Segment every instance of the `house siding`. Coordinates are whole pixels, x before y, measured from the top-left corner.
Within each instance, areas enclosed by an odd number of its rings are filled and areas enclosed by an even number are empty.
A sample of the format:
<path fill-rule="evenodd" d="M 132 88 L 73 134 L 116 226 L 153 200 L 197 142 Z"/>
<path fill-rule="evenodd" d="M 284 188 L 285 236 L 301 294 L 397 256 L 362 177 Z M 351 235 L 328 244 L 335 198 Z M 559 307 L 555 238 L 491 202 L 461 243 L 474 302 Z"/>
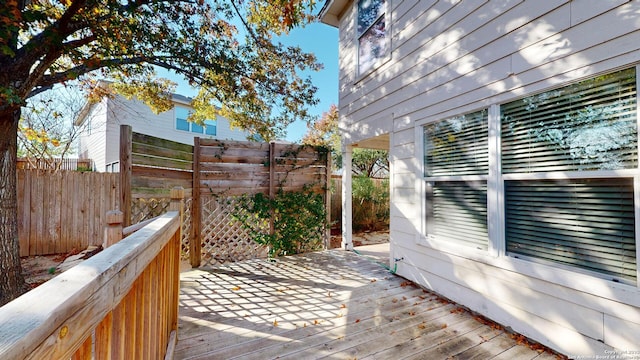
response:
<path fill-rule="evenodd" d="M 101 102 L 100 111 L 94 106 L 85 121 L 90 121 L 93 127 L 100 127 L 92 130 L 92 134 L 81 138 L 80 154 L 87 150 L 87 157 L 94 159 L 96 171 L 105 171 L 106 165 L 119 161 L 119 142 L 121 125 L 130 125 L 133 131 L 190 145 L 194 145 L 194 137 L 223 139 L 228 140 L 246 140 L 247 133 L 236 128 L 232 130 L 227 119 L 218 116 L 216 127 L 216 136 L 183 131 L 175 129 L 175 107 L 162 113 L 156 114 L 144 103 L 136 99 L 128 100 L 119 96 L 112 99 L 106 99 Z M 176 102 L 176 106 L 189 107 L 185 104 Z"/>
<path fill-rule="evenodd" d="M 384 133 L 391 133 L 390 156 L 392 165 L 391 222 L 391 259 L 397 259 L 397 273 L 440 293 L 531 338 L 570 356 L 604 354 L 605 350 L 640 350 L 640 292 L 637 286 L 620 284 L 577 272 L 505 256 L 503 251 L 494 254 L 428 246 L 419 242 L 422 231 L 422 126 L 427 123 L 514 100 L 524 96 L 596 75 L 635 65 L 640 62 L 640 1 L 578 1 L 405 1 L 387 0 L 390 20 L 391 57 L 363 78 L 357 75 L 357 43 L 355 31 L 355 7 L 353 1 L 340 19 L 339 74 L 339 93 L 340 129 L 347 129 L 343 139 L 348 145 Z"/>

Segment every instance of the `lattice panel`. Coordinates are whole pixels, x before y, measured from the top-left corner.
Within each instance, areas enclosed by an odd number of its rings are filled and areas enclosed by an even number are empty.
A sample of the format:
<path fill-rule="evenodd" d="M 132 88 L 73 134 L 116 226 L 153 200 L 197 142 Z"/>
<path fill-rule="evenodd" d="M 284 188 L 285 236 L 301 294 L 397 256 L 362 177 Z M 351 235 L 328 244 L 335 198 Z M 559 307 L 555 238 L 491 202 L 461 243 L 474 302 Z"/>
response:
<path fill-rule="evenodd" d="M 183 206 L 184 210 L 181 227 L 182 234 L 181 243 L 181 259 L 185 260 L 189 259 L 189 253 L 190 255 L 189 246 L 189 241 L 192 223 L 191 220 L 191 210 L 193 199 L 191 198 L 187 198 L 183 200 Z"/>
<path fill-rule="evenodd" d="M 156 217 L 165 213 L 169 210 L 170 198 L 136 198 L 132 200 L 131 213 L 131 224 L 136 224 L 142 221 Z"/>
<path fill-rule="evenodd" d="M 202 230 L 201 234 L 202 242 L 202 266 L 212 265 L 213 266 L 231 262 L 239 261 L 258 258 L 266 258 L 268 252 L 266 247 L 258 244 L 253 241 L 245 229 L 231 217 L 230 211 L 236 207 L 236 200 L 232 197 L 202 197 Z"/>

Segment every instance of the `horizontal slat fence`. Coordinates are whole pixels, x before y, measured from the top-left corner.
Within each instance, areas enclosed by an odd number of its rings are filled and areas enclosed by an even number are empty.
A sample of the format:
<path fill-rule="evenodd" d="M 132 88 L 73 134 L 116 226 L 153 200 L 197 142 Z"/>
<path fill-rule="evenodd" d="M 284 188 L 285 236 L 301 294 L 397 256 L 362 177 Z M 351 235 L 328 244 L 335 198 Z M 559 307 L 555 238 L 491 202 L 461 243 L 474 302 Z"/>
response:
<path fill-rule="evenodd" d="M 27 256 L 68 253 L 74 250 L 82 251 L 90 245 L 101 245 L 104 229 L 104 215 L 107 211 L 118 207 L 119 182 L 118 174 L 86 172 L 31 170 L 17 169 L 18 222 L 18 235 L 20 243 L 20 256 Z"/>

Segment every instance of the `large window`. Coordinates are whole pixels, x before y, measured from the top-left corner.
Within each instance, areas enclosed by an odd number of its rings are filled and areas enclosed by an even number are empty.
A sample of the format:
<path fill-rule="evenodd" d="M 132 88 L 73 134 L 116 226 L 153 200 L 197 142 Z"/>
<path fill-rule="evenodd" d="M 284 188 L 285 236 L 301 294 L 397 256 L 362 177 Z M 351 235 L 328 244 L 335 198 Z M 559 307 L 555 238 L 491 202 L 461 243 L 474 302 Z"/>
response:
<path fill-rule="evenodd" d="M 388 37 L 385 17 L 386 7 L 386 0 L 359 0 L 357 11 L 358 57 L 358 73 L 363 74 L 372 68 L 374 64 L 387 55 L 389 50 L 389 37 Z"/>
<path fill-rule="evenodd" d="M 617 280 L 636 280 L 636 265 L 635 211 L 634 202 L 634 171 L 625 173 L 618 170 L 636 170 L 638 166 L 638 141 L 636 107 L 636 76 L 634 68 L 593 78 L 582 82 L 515 101 L 502 106 L 502 166 L 505 182 L 505 223 L 506 249 L 511 255 L 567 265 L 608 275 Z"/>
<path fill-rule="evenodd" d="M 482 250 L 493 249 L 495 253 L 551 266 L 562 267 L 620 282 L 638 283 L 636 228 L 639 216 L 635 200 L 640 192 L 640 174 L 638 156 L 636 69 L 632 68 L 599 76 L 567 86 L 503 104 L 491 106 L 488 118 L 485 111 L 424 125 L 425 235 L 429 240 L 455 243 Z M 490 138 L 488 129 L 494 129 Z"/>
<path fill-rule="evenodd" d="M 208 135 L 215 136 L 217 132 L 216 122 L 212 120 L 205 120 L 204 125 L 200 125 L 193 122 L 188 121 L 190 110 L 187 108 L 176 106 L 175 109 L 175 115 L 176 119 L 175 126 L 177 130 L 187 131 L 199 134 L 204 134 Z"/>
<path fill-rule="evenodd" d="M 426 199 L 426 236 L 433 240 L 473 247 L 479 249 L 486 250 L 488 246 L 487 217 L 488 138 L 487 110 L 451 118 L 428 125 L 424 127 Z"/>

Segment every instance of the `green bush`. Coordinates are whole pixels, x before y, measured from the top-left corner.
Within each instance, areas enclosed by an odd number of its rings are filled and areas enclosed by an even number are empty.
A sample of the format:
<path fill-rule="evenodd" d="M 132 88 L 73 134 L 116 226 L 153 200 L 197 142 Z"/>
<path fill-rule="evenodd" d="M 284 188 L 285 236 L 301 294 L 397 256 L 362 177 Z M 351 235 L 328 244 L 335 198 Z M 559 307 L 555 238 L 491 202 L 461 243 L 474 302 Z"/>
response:
<path fill-rule="evenodd" d="M 352 227 L 355 232 L 366 231 L 373 231 L 387 229 L 390 215 L 389 210 L 389 182 L 386 178 L 377 185 L 372 178 L 364 177 L 353 177 L 352 182 Z"/>
<path fill-rule="evenodd" d="M 261 193 L 253 195 L 243 195 L 237 199 L 237 207 L 231 212 L 235 220 L 240 222 L 243 228 L 248 230 L 252 239 L 260 244 L 268 246 L 270 258 L 323 249 L 323 238 L 326 226 L 326 213 L 324 200 L 322 195 L 309 192 L 287 192 L 279 191 L 273 199 Z M 269 223 L 272 213 L 273 213 L 275 233 L 271 234 Z"/>

